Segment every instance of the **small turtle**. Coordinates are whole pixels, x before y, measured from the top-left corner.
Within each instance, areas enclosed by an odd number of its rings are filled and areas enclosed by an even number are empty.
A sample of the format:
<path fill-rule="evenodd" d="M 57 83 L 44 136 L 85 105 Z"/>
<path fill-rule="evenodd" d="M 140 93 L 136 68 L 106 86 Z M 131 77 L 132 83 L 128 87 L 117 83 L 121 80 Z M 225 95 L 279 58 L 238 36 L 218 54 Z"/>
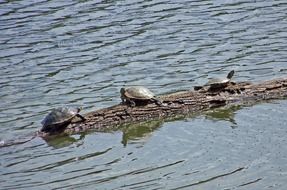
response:
<path fill-rule="evenodd" d="M 73 118 L 77 116 L 77 117 L 81 118 L 82 121 L 86 120 L 83 116 L 78 113 L 81 111 L 81 108 L 74 108 L 62 107 L 58 107 L 60 108 L 53 109 L 44 119 L 41 123 L 43 125 L 41 129 L 42 132 L 54 132 L 62 130 L 68 125 L 70 124 Z"/>
<path fill-rule="evenodd" d="M 157 104 L 158 105 L 162 105 L 162 102 L 158 99 L 155 96 L 150 90 L 145 87 L 141 86 L 133 86 L 131 87 L 125 88 L 121 88 L 120 92 L 121 94 L 122 103 L 126 103 L 125 102 L 129 104 L 133 107 L 137 105 L 135 104 L 138 102 L 153 102 Z"/>
<path fill-rule="evenodd" d="M 205 85 L 201 86 L 195 86 L 194 88 L 195 90 L 199 90 L 205 87 L 207 87 L 207 90 L 214 90 L 223 88 L 227 87 L 228 84 L 233 76 L 235 72 L 234 70 L 233 70 L 229 72 L 226 78 L 221 79 L 217 79 L 217 78 L 209 80 Z"/>

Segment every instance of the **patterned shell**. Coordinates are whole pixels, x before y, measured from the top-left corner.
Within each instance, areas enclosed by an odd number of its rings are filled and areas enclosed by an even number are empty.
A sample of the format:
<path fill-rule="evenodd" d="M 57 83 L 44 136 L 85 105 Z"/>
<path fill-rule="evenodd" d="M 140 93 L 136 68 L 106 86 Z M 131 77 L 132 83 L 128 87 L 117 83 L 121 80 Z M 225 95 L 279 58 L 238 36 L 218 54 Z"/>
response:
<path fill-rule="evenodd" d="M 206 85 L 220 84 L 224 84 L 230 81 L 231 80 L 226 78 L 222 79 L 220 79 L 214 78 L 216 79 L 212 79 L 207 82 Z"/>
<path fill-rule="evenodd" d="M 141 86 L 135 86 L 133 87 L 125 88 L 125 96 L 129 97 L 127 98 L 140 99 L 144 100 L 147 99 L 151 99 L 155 97 L 155 96 L 150 90 L 145 87 Z"/>
<path fill-rule="evenodd" d="M 62 107 L 59 108 L 54 109 L 44 118 L 45 119 L 41 122 L 43 126 L 45 126 L 52 125 L 65 122 L 71 119 L 76 116 L 76 114 L 80 111 L 76 108 L 72 108 Z"/>
<path fill-rule="evenodd" d="M 234 74 L 234 70 L 233 70 L 229 72 L 226 78 L 220 79 L 217 78 L 209 80 L 205 85 L 221 84 L 224 84 L 229 82 L 233 76 Z"/>

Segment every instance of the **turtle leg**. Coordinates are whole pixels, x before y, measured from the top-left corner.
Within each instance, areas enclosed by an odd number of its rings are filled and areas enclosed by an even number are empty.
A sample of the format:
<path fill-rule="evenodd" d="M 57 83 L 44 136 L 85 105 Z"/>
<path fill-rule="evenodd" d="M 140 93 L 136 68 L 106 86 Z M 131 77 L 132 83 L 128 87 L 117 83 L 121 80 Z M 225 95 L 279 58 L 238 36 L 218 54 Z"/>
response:
<path fill-rule="evenodd" d="M 152 98 L 151 100 L 157 105 L 159 106 L 163 106 L 163 105 L 162 101 L 156 98 Z"/>
<path fill-rule="evenodd" d="M 86 118 L 78 113 L 78 114 L 75 115 L 78 117 L 83 121 L 87 120 L 86 119 Z"/>
<path fill-rule="evenodd" d="M 135 101 L 130 99 L 129 98 L 129 103 L 131 107 L 135 107 L 136 105 Z"/>
<path fill-rule="evenodd" d="M 121 104 L 125 104 L 126 101 L 124 97 L 122 95 L 121 97 L 121 102 L 122 100 Z"/>
<path fill-rule="evenodd" d="M 131 107 L 135 107 L 136 105 L 135 101 L 129 98 L 125 97 L 121 97 L 122 101 L 122 104 L 126 104 L 130 106 Z"/>
<path fill-rule="evenodd" d="M 131 99 L 126 97 L 125 100 L 126 100 L 125 103 L 131 107 L 135 107 L 136 105 L 135 101 Z"/>
<path fill-rule="evenodd" d="M 194 90 L 197 91 L 203 88 L 203 86 L 194 86 Z"/>
<path fill-rule="evenodd" d="M 132 107 L 136 106 L 135 105 L 135 102 L 132 100 L 128 98 L 127 97 L 125 103 L 127 106 L 124 110 L 126 114 L 127 115 L 129 115 L 132 119 Z"/>

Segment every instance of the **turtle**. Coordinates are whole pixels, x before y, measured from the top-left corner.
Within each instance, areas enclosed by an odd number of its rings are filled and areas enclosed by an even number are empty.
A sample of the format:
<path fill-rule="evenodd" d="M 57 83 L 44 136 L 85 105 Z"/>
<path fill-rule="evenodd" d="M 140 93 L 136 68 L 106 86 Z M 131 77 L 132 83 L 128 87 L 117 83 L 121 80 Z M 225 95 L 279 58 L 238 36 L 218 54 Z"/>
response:
<path fill-rule="evenodd" d="M 79 114 L 82 108 L 81 107 L 77 108 L 59 107 L 54 109 L 43 119 L 44 120 L 40 123 L 43 125 L 40 131 L 43 132 L 55 132 L 63 130 L 68 125 L 69 125 L 74 117 L 79 117 L 82 121 L 86 120 L 83 116 Z"/>
<path fill-rule="evenodd" d="M 136 106 L 137 103 L 142 102 L 153 102 L 157 104 L 158 105 L 162 105 L 162 102 L 147 88 L 143 86 L 130 86 L 132 87 L 122 88 L 120 90 L 122 103 L 128 103 L 132 107 Z"/>
<path fill-rule="evenodd" d="M 194 88 L 195 90 L 199 90 L 203 88 L 207 89 L 208 90 L 214 90 L 224 88 L 227 86 L 233 76 L 235 72 L 234 70 L 233 70 L 229 72 L 226 78 L 219 79 L 219 78 L 210 79 L 205 85 L 201 86 L 195 86 Z M 208 88 L 205 88 L 206 87 Z"/>

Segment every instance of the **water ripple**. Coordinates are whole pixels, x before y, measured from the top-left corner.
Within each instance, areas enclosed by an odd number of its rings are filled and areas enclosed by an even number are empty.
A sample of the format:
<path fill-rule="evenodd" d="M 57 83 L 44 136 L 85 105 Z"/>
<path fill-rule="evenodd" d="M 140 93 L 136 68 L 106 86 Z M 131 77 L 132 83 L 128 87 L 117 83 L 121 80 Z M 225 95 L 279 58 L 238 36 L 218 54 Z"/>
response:
<path fill-rule="evenodd" d="M 239 81 L 245 80 L 258 82 L 274 78 L 286 77 L 287 72 L 286 61 L 287 25 L 286 18 L 287 4 L 285 0 L 257 1 L 234 0 L 230 1 L 166 0 L 80 1 L 0 1 L 0 142 L 9 142 L 9 139 L 25 139 L 40 127 L 40 121 L 52 108 L 65 105 L 84 107 L 83 113 L 96 109 L 120 103 L 119 90 L 124 85 L 145 85 L 157 94 L 162 94 L 191 88 L 204 83 L 210 78 L 225 76 L 229 70 L 236 70 L 234 80 Z M 172 189 L 196 186 L 214 190 L 215 184 L 219 184 L 218 189 L 249 188 L 266 189 L 268 183 L 272 189 L 281 189 L 286 186 L 284 173 L 286 158 L 286 150 L 283 146 L 286 132 L 282 126 L 286 123 L 284 115 L 286 106 L 283 101 L 278 104 L 272 104 L 242 111 L 230 109 L 219 113 L 226 113 L 226 118 L 219 117 L 211 119 L 216 113 L 190 120 L 146 127 L 136 133 L 132 130 L 108 134 L 82 134 L 78 136 L 60 137 L 52 141 L 46 141 L 36 138 L 24 144 L 1 148 L 0 159 L 1 189 L 27 188 L 32 189 L 47 188 L 55 189 L 74 188 L 93 188 L 95 183 L 102 189 Z M 238 165 L 245 167 L 244 172 L 232 172 Z M 232 125 L 236 124 L 236 129 L 219 127 Z M 231 170 L 231 176 L 220 177 L 227 172 Z M 168 127 L 175 124 L 176 130 Z M 255 150 L 250 144 L 258 146 Z M 266 127 L 266 122 L 272 129 Z"/>

